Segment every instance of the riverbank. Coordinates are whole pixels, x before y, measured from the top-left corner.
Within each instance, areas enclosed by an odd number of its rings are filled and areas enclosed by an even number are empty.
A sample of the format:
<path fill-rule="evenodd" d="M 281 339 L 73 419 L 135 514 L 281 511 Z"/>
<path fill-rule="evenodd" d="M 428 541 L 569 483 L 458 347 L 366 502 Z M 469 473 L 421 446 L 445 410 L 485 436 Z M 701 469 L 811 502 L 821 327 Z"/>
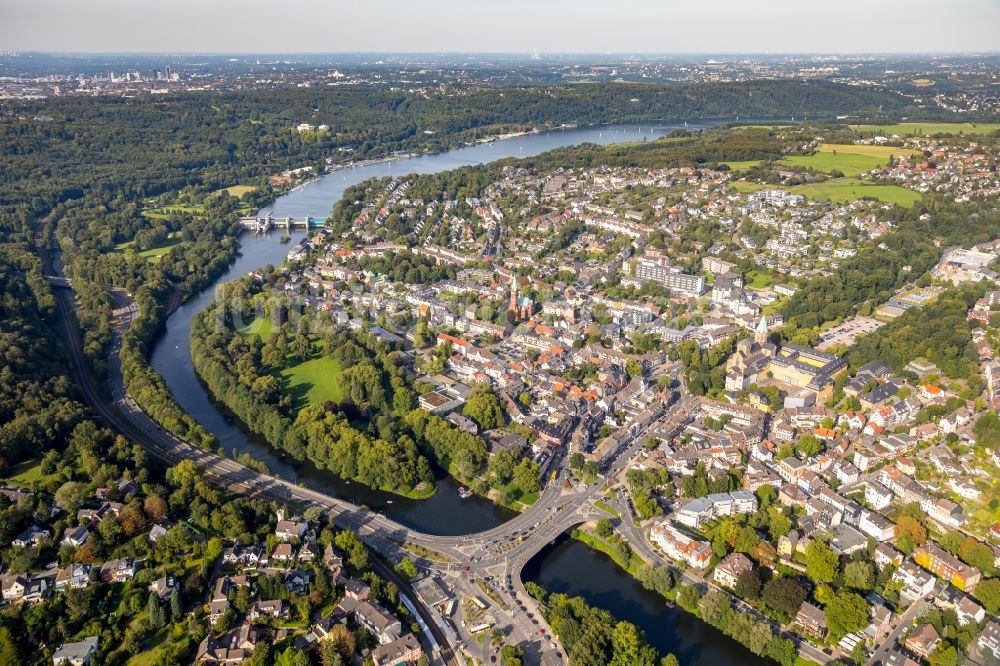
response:
<path fill-rule="evenodd" d="M 190 354 L 190 331 L 194 316 L 213 301 L 216 287 L 269 264 L 278 265 L 284 260 L 288 247 L 279 243 L 276 235 L 242 235 L 239 256 L 215 282 L 181 304 L 170 316 L 151 351 L 149 365 L 160 375 L 183 410 L 218 439 L 218 447 L 225 451 L 239 450 L 265 463 L 275 475 L 382 511 L 403 523 L 427 533 L 445 535 L 475 532 L 496 527 L 517 514 L 499 507 L 479 495 L 462 500 L 458 495 L 458 483 L 448 477 L 435 479 L 439 491 L 430 500 L 414 501 L 352 483 L 276 451 L 261 437 L 246 429 L 226 408 L 214 401 L 197 377 Z M 387 160 L 354 169 L 342 169 L 318 179 L 263 205 L 276 217 L 326 217 L 347 188 L 362 181 L 413 173 L 435 173 L 511 157 L 528 157 L 562 147 L 584 143 L 605 144 L 659 137 L 685 126 L 683 121 L 664 125 L 604 125 L 582 128 L 564 128 L 528 133 L 514 138 L 405 159 Z M 728 121 L 689 121 L 689 129 L 699 129 Z M 306 236 L 305 230 L 288 230 L 293 243 Z"/>
<path fill-rule="evenodd" d="M 566 534 L 542 551 L 524 567 L 523 580 L 536 584 L 548 592 L 582 597 L 589 605 L 606 610 L 617 619 L 632 623 L 644 632 L 649 643 L 662 654 L 673 653 L 684 666 L 715 666 L 722 664 L 737 666 L 776 666 L 773 660 L 753 654 L 743 645 L 713 626 L 677 605 L 670 605 L 664 596 L 643 586 L 641 582 L 624 570 L 606 553 Z"/>

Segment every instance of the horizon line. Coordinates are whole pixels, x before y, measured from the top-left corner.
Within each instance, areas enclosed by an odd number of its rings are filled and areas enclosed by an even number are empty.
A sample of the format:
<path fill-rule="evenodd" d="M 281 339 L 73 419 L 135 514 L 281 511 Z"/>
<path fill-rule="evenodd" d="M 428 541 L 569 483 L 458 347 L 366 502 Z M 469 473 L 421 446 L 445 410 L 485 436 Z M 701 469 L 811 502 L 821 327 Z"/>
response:
<path fill-rule="evenodd" d="M 60 51 L 56 50 L 7 48 L 0 46 L 0 51 L 13 52 L 15 56 L 25 55 L 95 56 L 104 55 L 163 55 L 186 56 L 204 55 L 257 56 L 299 55 L 306 56 L 343 56 L 352 55 L 375 56 L 450 55 L 481 56 L 523 56 L 527 57 L 566 56 L 720 56 L 872 56 L 1000 56 L 1000 50 L 988 51 L 967 50 L 915 51 L 717 51 L 675 51 L 671 52 L 643 51 L 489 51 L 438 50 L 434 51 L 247 51 L 197 51 L 163 50 L 138 51 L 134 50 L 116 51 Z"/>

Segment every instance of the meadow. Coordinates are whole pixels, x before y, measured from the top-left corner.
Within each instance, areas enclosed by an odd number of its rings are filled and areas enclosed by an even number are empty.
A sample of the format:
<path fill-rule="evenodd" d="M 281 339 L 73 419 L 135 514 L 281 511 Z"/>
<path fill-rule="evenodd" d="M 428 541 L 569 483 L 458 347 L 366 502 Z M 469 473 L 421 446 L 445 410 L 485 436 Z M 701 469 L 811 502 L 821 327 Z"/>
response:
<path fill-rule="evenodd" d="M 858 178 L 838 178 L 819 183 L 813 183 L 783 188 L 794 194 L 799 194 L 809 199 L 826 200 L 838 203 L 850 203 L 864 197 L 908 207 L 922 199 L 920 193 L 899 186 L 868 183 Z M 752 192 L 771 188 L 775 186 L 757 183 L 737 181 L 729 184 L 736 190 L 742 192 Z"/>
<path fill-rule="evenodd" d="M 154 263 L 158 262 L 162 257 L 174 247 L 180 245 L 182 241 L 178 233 L 170 233 L 168 241 L 164 245 L 149 249 L 136 253 L 137 255 L 148 259 Z M 133 241 L 128 241 L 115 246 L 115 253 L 124 253 L 132 251 Z"/>
<path fill-rule="evenodd" d="M 888 136 L 896 135 L 905 136 L 923 136 L 937 134 L 955 134 L 978 135 L 987 134 L 1000 130 L 1000 123 L 932 123 L 909 122 L 905 123 L 882 125 L 850 125 L 851 129 L 859 133 L 878 133 Z"/>
<path fill-rule="evenodd" d="M 340 379 L 341 367 L 339 361 L 327 356 L 320 356 L 285 368 L 280 371 L 278 376 L 282 381 L 282 393 L 292 396 L 296 410 L 312 404 L 322 404 L 328 401 L 338 403 L 344 399 L 343 389 Z"/>
<path fill-rule="evenodd" d="M 849 177 L 858 175 L 887 164 L 890 156 L 916 151 L 896 147 L 842 144 L 822 144 L 813 155 L 792 155 L 781 160 L 779 164 L 809 168 L 819 172 L 830 173 L 838 171 Z"/>

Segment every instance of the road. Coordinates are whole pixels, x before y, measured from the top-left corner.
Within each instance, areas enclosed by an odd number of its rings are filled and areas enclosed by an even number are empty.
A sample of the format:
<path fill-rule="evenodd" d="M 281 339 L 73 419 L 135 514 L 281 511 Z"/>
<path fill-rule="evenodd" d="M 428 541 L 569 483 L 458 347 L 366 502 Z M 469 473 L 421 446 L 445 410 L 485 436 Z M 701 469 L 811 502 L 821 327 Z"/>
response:
<path fill-rule="evenodd" d="M 893 628 L 884 640 L 880 642 L 879 646 L 873 653 L 868 661 L 866 666 L 871 666 L 876 663 L 884 663 L 889 653 L 896 644 L 902 633 L 913 626 L 913 621 L 925 611 L 927 605 L 924 597 L 914 601 L 902 615 L 897 618 Z M 939 590 L 936 584 L 931 594 L 935 594 Z"/>
<path fill-rule="evenodd" d="M 522 645 L 526 651 L 525 663 L 564 664 L 564 651 L 543 618 L 536 601 L 528 594 L 520 575 L 524 565 L 545 546 L 570 529 L 608 516 L 593 503 L 604 499 L 604 482 L 591 485 L 549 482 L 534 505 L 501 526 L 465 536 L 440 536 L 418 532 L 389 518 L 327 494 L 252 470 L 233 460 L 197 448 L 167 432 L 143 412 L 125 390 L 118 353 L 122 336 L 139 313 L 128 294 L 113 290 L 116 303 L 115 335 L 108 358 L 110 402 L 106 399 L 85 358 L 74 315 L 74 293 L 63 275 L 58 257 L 53 257 L 36 241 L 52 281 L 57 303 L 67 333 L 73 373 L 88 403 L 117 431 L 140 445 L 152 455 L 172 465 L 187 459 L 199 465 L 209 481 L 241 495 L 324 509 L 339 528 L 351 530 L 391 563 L 410 556 L 424 573 L 439 575 L 458 597 L 485 596 L 475 581 L 491 581 L 490 614 L 495 626 L 503 631 L 505 643 Z M 460 658 L 428 608 L 391 567 L 375 558 L 377 573 L 392 581 L 411 598 L 440 649 L 443 663 L 458 666 Z M 649 563 L 670 566 L 646 540 L 643 527 L 632 524 L 626 504 L 619 497 L 613 502 L 624 517 L 614 527 L 639 557 Z M 667 410 L 664 416 L 635 433 L 603 473 L 603 479 L 615 479 L 639 452 L 649 428 L 690 406 L 685 396 Z M 487 663 L 495 653 L 488 639 L 481 644 L 459 628 L 469 653 Z M 442 554 L 448 563 L 417 557 L 399 546 L 409 542 Z M 704 590 L 705 580 L 682 572 L 682 579 Z M 828 660 L 819 650 L 812 651 L 803 643 L 804 655 L 824 662 Z"/>

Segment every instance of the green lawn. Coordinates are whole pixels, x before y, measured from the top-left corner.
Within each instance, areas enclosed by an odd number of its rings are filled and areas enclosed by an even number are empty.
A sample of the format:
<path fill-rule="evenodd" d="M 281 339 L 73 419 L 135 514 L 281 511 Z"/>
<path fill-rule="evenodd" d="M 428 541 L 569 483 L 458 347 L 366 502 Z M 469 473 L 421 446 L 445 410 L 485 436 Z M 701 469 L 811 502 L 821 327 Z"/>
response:
<path fill-rule="evenodd" d="M 747 286 L 753 289 L 764 289 L 770 286 L 773 282 L 773 275 L 770 271 L 759 269 L 755 269 L 748 272 L 746 276 Z"/>
<path fill-rule="evenodd" d="M 918 192 L 894 185 L 885 185 L 868 183 L 856 178 L 839 178 L 820 183 L 812 183 L 793 187 L 789 190 L 796 194 L 800 194 L 808 198 L 829 200 L 838 203 L 847 203 L 855 201 L 863 197 L 869 197 L 888 203 L 897 204 L 906 207 L 912 206 L 921 199 L 922 195 Z"/>
<path fill-rule="evenodd" d="M 620 518 L 621 516 L 620 512 L 608 503 L 602 500 L 597 500 L 594 502 L 594 506 L 608 513 L 616 518 Z"/>
<path fill-rule="evenodd" d="M 835 170 L 842 172 L 846 176 L 856 176 L 886 164 L 890 156 L 915 152 L 896 147 L 844 144 L 822 144 L 817 152 L 811 155 L 791 155 L 778 162 L 790 166 L 810 168 L 820 172 L 829 173 Z"/>
<path fill-rule="evenodd" d="M 887 160 L 875 156 L 838 152 L 817 152 L 811 155 L 794 155 L 783 158 L 779 163 L 788 166 L 795 166 L 814 169 L 819 172 L 830 173 L 836 170 L 841 172 L 846 176 L 855 176 L 887 164 Z"/>
<path fill-rule="evenodd" d="M 1000 129 L 1000 123 L 940 123 L 930 122 L 926 123 L 914 122 L 885 125 L 852 125 L 850 128 L 860 133 L 878 132 L 888 136 L 893 135 L 907 136 L 928 135 L 943 133 L 957 134 L 961 133 L 974 135 L 991 133 Z"/>
<path fill-rule="evenodd" d="M 339 402 L 344 398 L 340 377 L 341 370 L 339 361 L 326 356 L 322 356 L 282 369 L 278 375 L 282 382 L 282 392 L 291 395 L 297 409 L 313 404 L 321 404 L 328 401 Z"/>
<path fill-rule="evenodd" d="M 37 460 L 30 460 L 20 463 L 11 469 L 5 480 L 13 485 L 22 487 L 35 482 L 43 481 L 49 477 L 41 473 L 41 462 Z"/>
<path fill-rule="evenodd" d="M 733 171 L 745 170 L 758 165 L 763 161 L 759 160 L 748 160 L 746 161 L 733 161 L 724 163 Z"/>
<path fill-rule="evenodd" d="M 273 329 L 273 323 L 269 317 L 259 317 L 237 330 L 240 334 L 246 337 L 252 336 L 256 336 L 264 341 L 269 339 Z"/>
<path fill-rule="evenodd" d="M 153 262 L 157 262 L 168 252 L 174 247 L 180 245 L 182 242 L 180 235 L 173 231 L 169 236 L 168 242 L 164 245 L 136 253 L 140 256 L 148 259 Z M 132 241 L 118 244 L 115 248 L 115 252 L 120 253 L 124 253 L 130 251 L 133 245 Z"/>

